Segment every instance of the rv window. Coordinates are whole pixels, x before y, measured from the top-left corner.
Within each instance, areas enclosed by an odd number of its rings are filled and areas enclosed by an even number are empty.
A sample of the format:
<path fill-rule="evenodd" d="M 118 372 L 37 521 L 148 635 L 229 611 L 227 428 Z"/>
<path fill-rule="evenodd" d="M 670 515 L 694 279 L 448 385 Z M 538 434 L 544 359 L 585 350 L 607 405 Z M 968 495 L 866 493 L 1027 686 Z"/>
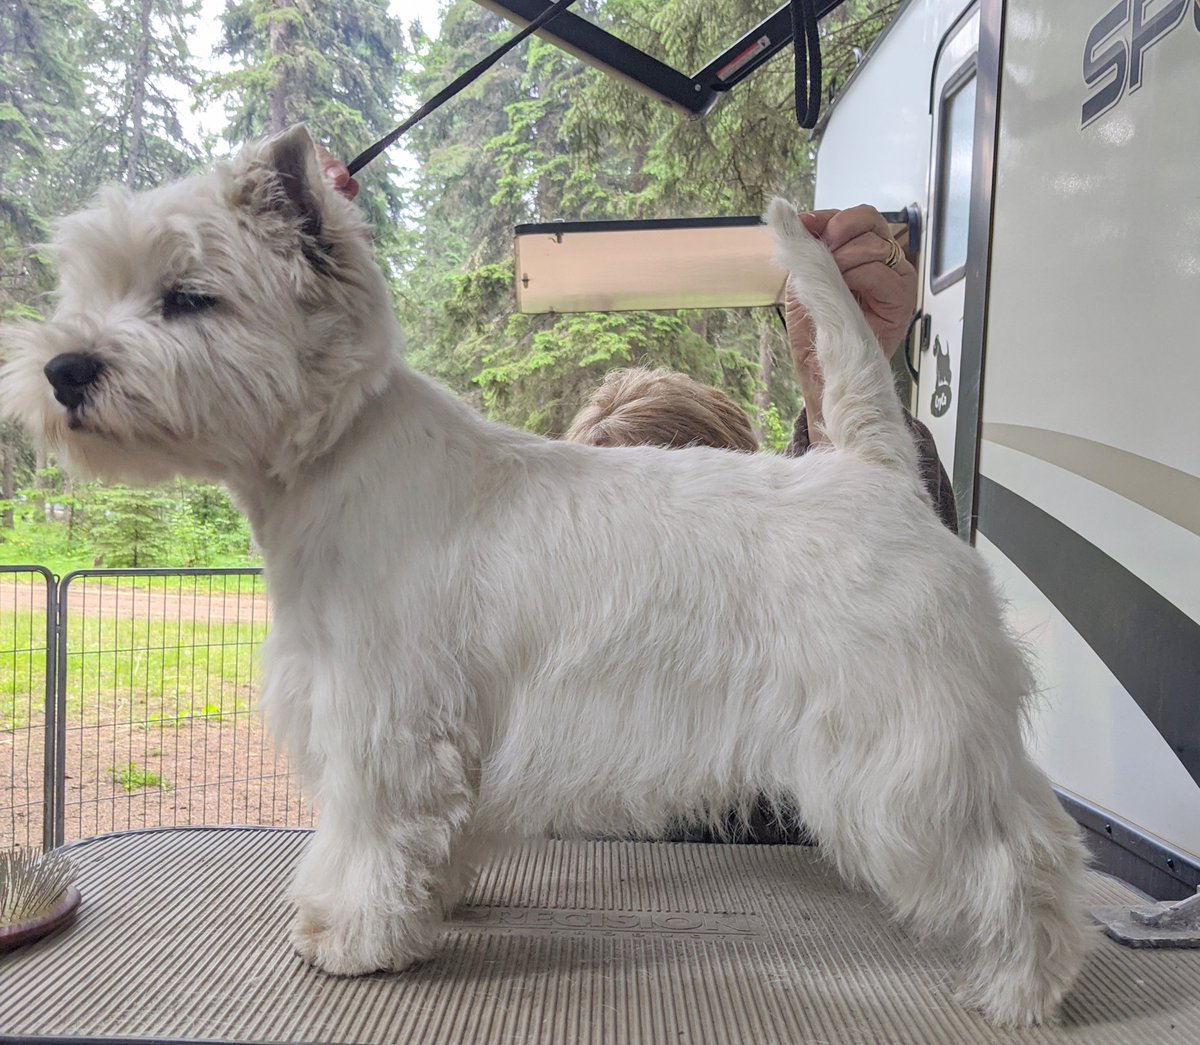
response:
<path fill-rule="evenodd" d="M 935 220 L 933 229 L 932 288 L 936 291 L 953 282 L 962 275 L 966 263 L 969 220 L 970 191 L 976 87 L 974 63 L 951 81 L 943 95 L 940 110 L 940 137 L 937 161 L 937 183 Z"/>

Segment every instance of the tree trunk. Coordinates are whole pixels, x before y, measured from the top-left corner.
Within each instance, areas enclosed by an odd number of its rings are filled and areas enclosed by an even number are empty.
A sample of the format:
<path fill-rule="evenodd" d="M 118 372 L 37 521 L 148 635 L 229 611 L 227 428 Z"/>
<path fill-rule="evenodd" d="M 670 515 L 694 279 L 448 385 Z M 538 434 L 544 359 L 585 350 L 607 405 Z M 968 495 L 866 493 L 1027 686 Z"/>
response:
<path fill-rule="evenodd" d="M 5 507 L 0 513 L 0 528 L 7 529 L 12 529 L 14 525 L 14 515 L 11 505 L 15 492 L 13 460 L 13 450 L 8 446 L 3 444 L 0 448 L 0 457 L 2 457 L 2 476 L 0 476 L 0 495 L 6 503 Z"/>
<path fill-rule="evenodd" d="M 138 36 L 135 62 L 130 71 L 131 90 L 130 95 L 130 133 L 123 182 L 130 187 L 135 187 L 144 148 L 144 126 L 146 102 L 146 86 L 150 71 L 150 52 L 152 0 L 141 0 L 138 18 Z"/>
<path fill-rule="evenodd" d="M 39 444 L 35 450 L 35 470 L 33 478 L 33 493 L 34 517 L 37 522 L 46 521 L 47 504 L 45 494 L 46 482 L 45 471 L 48 465 L 46 450 Z"/>
<path fill-rule="evenodd" d="M 74 480 L 68 477 L 64 483 L 64 494 L 67 505 L 68 520 L 67 531 L 67 547 L 71 548 L 75 532 L 76 516 L 76 501 L 74 495 Z"/>
<path fill-rule="evenodd" d="M 279 134 L 289 127 L 288 98 L 288 81 L 287 70 L 283 58 L 289 51 L 290 25 L 285 19 L 276 17 L 272 22 L 269 33 L 269 54 L 273 64 L 272 85 L 270 90 L 268 124 L 266 130 L 268 134 Z M 291 0 L 273 0 L 273 6 L 278 12 L 295 6 Z"/>
<path fill-rule="evenodd" d="M 773 330 L 768 322 L 760 319 L 759 324 L 759 334 L 758 357 L 761 385 L 755 392 L 754 401 L 760 412 L 765 412 L 770 404 L 770 383 L 773 365 Z M 756 438 L 761 442 L 763 435 L 761 424 L 756 421 L 754 426 Z"/>

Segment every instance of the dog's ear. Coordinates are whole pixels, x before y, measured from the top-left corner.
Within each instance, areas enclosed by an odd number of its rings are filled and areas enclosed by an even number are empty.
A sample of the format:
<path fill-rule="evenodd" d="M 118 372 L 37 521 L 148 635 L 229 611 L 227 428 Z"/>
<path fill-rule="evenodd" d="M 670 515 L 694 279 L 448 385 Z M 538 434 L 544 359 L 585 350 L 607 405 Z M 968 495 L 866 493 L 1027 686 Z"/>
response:
<path fill-rule="evenodd" d="M 296 125 L 269 142 L 267 159 L 279 179 L 286 200 L 301 223 L 302 231 L 316 238 L 320 232 L 321 215 L 313 181 L 314 177 L 319 177 L 313 140 L 304 125 Z"/>
<path fill-rule="evenodd" d="M 266 221 L 281 218 L 300 233 L 300 246 L 307 259 L 319 269 L 324 267 L 331 249 L 323 236 L 322 195 L 325 191 L 313 140 L 304 126 L 299 124 L 261 144 L 257 155 L 243 168 L 239 201 Z"/>

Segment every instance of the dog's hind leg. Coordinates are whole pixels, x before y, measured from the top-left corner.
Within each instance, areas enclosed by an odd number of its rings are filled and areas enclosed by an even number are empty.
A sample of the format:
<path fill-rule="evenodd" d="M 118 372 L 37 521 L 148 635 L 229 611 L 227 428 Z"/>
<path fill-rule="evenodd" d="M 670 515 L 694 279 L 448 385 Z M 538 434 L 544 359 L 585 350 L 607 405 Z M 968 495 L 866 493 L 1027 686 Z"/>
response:
<path fill-rule="evenodd" d="M 389 736 L 385 751 L 351 758 L 328 745 L 319 794 L 320 824 L 297 873 L 294 889 L 297 911 L 292 933 L 292 944 L 304 959 L 331 974 L 352 975 L 404 968 L 432 954 L 439 933 L 443 903 L 463 887 L 456 863 L 471 818 L 476 798 L 463 742 L 447 737 L 397 739 Z"/>
<path fill-rule="evenodd" d="M 894 713 L 830 715 L 801 745 L 804 782 L 796 796 L 822 847 L 848 878 L 870 886 L 903 921 L 918 933 L 960 941 L 964 947 L 965 970 L 959 996 L 1000 1026 L 1021 1026 L 1049 1020 L 1080 967 L 1087 939 L 1081 894 L 1085 854 L 1076 828 L 1059 804 L 1048 783 L 1022 751 L 1016 724 L 982 716 L 975 729 L 951 702 L 909 692 L 912 709 L 902 718 Z"/>
<path fill-rule="evenodd" d="M 437 888 L 437 893 L 443 913 L 448 914 L 461 902 L 474 884 L 480 869 L 503 845 L 502 838 L 494 832 L 478 826 L 480 818 L 476 816 L 465 829 L 458 833 L 451 847 L 450 857 L 444 874 L 440 878 Z"/>
<path fill-rule="evenodd" d="M 1021 754 L 1013 769 L 1011 788 L 993 795 L 990 816 L 985 812 L 983 824 L 968 822 L 961 825 L 967 840 L 945 871 L 963 876 L 954 929 L 965 932 L 968 962 L 959 989 L 960 1000 L 981 1010 L 992 1022 L 1004 1026 L 1023 1026 L 1053 1020 L 1059 1003 L 1077 976 L 1090 940 L 1082 890 L 1086 855 L 1075 825 L 1062 808 L 1044 776 Z"/>

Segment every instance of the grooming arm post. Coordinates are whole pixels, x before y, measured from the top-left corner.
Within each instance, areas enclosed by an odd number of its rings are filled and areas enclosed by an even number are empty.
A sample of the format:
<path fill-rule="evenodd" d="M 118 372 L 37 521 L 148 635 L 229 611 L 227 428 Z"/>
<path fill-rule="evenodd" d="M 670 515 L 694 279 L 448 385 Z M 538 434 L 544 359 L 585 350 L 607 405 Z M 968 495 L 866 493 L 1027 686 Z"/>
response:
<path fill-rule="evenodd" d="M 1130 907 L 1101 907 L 1093 910 L 1092 915 L 1112 938 L 1123 944 L 1134 947 L 1178 948 L 1200 948 L 1200 891 L 1193 895 L 1180 901 Z"/>

